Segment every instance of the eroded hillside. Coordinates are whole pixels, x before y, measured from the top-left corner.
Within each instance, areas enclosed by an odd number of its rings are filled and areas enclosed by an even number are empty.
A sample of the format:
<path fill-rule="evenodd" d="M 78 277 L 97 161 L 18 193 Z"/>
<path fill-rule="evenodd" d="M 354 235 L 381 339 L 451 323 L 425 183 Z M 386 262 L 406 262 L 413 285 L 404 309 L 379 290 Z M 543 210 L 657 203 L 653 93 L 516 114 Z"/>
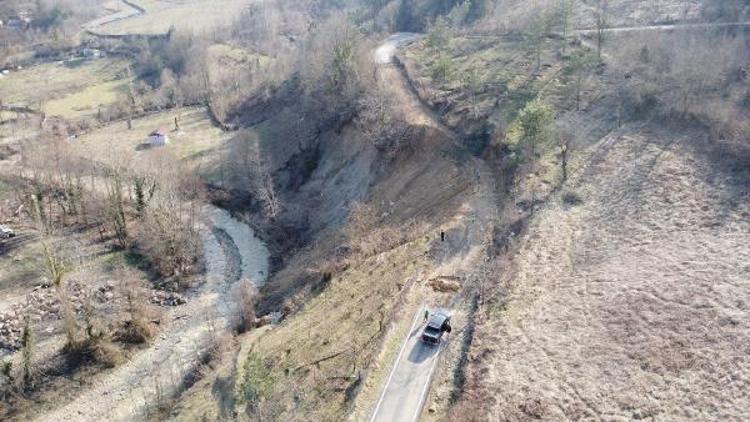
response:
<path fill-rule="evenodd" d="M 512 0 L 352 0 L 38 1 L 12 0 L 1 6 L 0 100 L 0 417 L 12 420 L 514 420 L 643 419 L 748 420 L 748 281 L 750 277 L 750 109 L 747 5 L 746 1 Z"/>

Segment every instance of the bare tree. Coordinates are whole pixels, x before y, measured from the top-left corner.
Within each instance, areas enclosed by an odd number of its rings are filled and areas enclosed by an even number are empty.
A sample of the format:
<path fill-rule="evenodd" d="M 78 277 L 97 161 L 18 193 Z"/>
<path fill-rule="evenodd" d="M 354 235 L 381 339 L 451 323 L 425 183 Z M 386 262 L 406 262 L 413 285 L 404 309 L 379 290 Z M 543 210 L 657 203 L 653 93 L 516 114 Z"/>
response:
<path fill-rule="evenodd" d="M 395 96 L 391 95 L 389 88 L 385 83 L 381 82 L 361 97 L 358 108 L 357 125 L 374 147 L 392 157 L 396 155 L 403 150 L 410 135 L 410 127 L 400 116 L 394 101 Z"/>
<path fill-rule="evenodd" d="M 272 220 L 278 217 L 283 208 L 281 200 L 277 192 L 269 161 L 262 153 L 259 138 L 252 132 L 242 132 L 234 139 L 230 151 L 230 157 L 229 161 L 232 168 L 233 178 L 238 185 L 250 191 L 262 204 L 265 215 Z"/>
<path fill-rule="evenodd" d="M 107 170 L 106 184 L 107 194 L 106 213 L 117 240 L 122 248 L 127 248 L 129 241 L 129 237 L 127 221 L 127 217 L 125 211 L 125 199 L 123 195 L 124 185 L 125 169 L 119 166 L 115 166 Z"/>
<path fill-rule="evenodd" d="M 24 390 L 29 390 L 33 388 L 34 384 L 34 380 L 32 364 L 33 352 L 33 335 L 31 327 L 31 322 L 29 317 L 25 316 L 21 339 L 22 347 L 22 358 L 23 372 L 22 381 Z"/>
<path fill-rule="evenodd" d="M 68 264 L 62 259 L 58 253 L 52 250 L 47 239 L 43 243 L 43 248 L 47 269 L 51 277 L 56 292 L 61 305 L 60 309 L 62 314 L 63 324 L 67 340 L 67 346 L 72 349 L 76 348 L 78 344 L 78 338 L 77 338 L 79 327 L 76 320 L 74 308 L 68 293 L 64 278 L 71 270 Z"/>
<path fill-rule="evenodd" d="M 164 276 L 177 276 L 180 282 L 190 280 L 184 276 L 194 273 L 199 267 L 202 245 L 198 231 L 200 207 L 205 198 L 204 187 L 198 176 L 193 173 L 169 150 L 155 151 L 132 168 L 131 172 L 135 177 L 146 181 L 143 189 L 144 199 L 140 230 L 135 231 L 141 248 L 154 264 L 157 271 Z M 136 208 L 138 208 L 138 195 L 136 195 Z"/>
<path fill-rule="evenodd" d="M 592 71 L 598 62 L 599 61 L 586 50 L 579 50 L 571 55 L 570 59 L 565 69 L 565 73 L 570 77 L 570 86 L 572 89 L 576 107 L 576 111 L 580 110 L 581 96 L 582 91 L 585 87 L 586 82 Z"/>
<path fill-rule="evenodd" d="M 600 60 L 601 59 L 602 49 L 605 39 L 605 35 L 609 25 L 607 16 L 606 11 L 608 0 L 596 0 L 595 11 L 596 38 L 597 50 L 597 54 Z"/>
<path fill-rule="evenodd" d="M 257 160 L 254 165 L 255 176 L 253 179 L 253 187 L 256 194 L 262 202 L 267 216 L 273 221 L 281 211 L 281 202 L 276 192 L 275 184 L 271 172 L 267 163 L 261 160 Z"/>
<path fill-rule="evenodd" d="M 568 39 L 569 31 L 571 24 L 571 19 L 574 15 L 575 11 L 575 4 L 576 0 L 560 0 L 560 21 L 562 33 L 562 38 L 561 43 L 562 49 L 562 53 L 565 54 Z"/>
<path fill-rule="evenodd" d="M 307 93 L 308 109 L 322 118 L 344 119 L 352 116 L 356 110 L 357 101 L 366 85 L 372 81 L 372 55 L 370 49 L 359 30 L 351 21 L 348 16 L 342 13 L 336 13 L 313 30 L 306 45 L 302 50 L 297 63 L 303 85 Z"/>
<path fill-rule="evenodd" d="M 237 316 L 236 326 L 238 332 L 242 333 L 247 331 L 252 328 L 256 318 L 255 309 L 255 288 L 250 280 L 241 280 L 236 286 L 232 295 L 235 299 L 235 303 Z"/>
<path fill-rule="evenodd" d="M 561 175 L 561 185 L 568 180 L 569 172 L 568 164 L 571 157 L 574 152 L 577 140 L 580 134 L 582 123 L 574 116 L 569 116 L 565 118 L 557 118 L 554 135 L 557 146 L 559 150 Z"/>

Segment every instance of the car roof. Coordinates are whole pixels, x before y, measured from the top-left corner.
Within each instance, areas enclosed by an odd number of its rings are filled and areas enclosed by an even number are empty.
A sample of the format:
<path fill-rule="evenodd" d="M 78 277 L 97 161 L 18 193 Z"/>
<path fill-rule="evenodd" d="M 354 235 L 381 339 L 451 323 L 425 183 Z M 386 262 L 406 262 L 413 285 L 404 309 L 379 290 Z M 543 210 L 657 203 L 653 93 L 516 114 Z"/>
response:
<path fill-rule="evenodd" d="M 450 316 L 446 313 L 442 311 L 437 311 L 431 314 L 427 325 L 436 328 L 440 328 L 446 320 L 450 320 Z"/>

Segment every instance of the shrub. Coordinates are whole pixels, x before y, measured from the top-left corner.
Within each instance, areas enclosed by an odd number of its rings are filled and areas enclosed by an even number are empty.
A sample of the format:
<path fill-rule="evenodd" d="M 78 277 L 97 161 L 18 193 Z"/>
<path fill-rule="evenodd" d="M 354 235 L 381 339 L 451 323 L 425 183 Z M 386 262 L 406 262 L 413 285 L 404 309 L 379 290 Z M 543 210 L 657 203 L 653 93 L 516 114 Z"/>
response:
<path fill-rule="evenodd" d="M 143 249 L 145 254 L 155 266 L 161 276 L 184 276 L 196 271 L 201 251 L 200 239 L 196 227 L 180 215 L 175 214 L 174 208 L 168 208 L 161 203 L 160 206 L 148 208 L 144 222 L 144 229 L 141 235 Z"/>
<path fill-rule="evenodd" d="M 427 47 L 437 50 L 442 50 L 449 46 L 450 40 L 450 30 L 445 19 L 441 17 L 438 17 L 433 25 L 431 25 L 427 36 Z"/>
<path fill-rule="evenodd" d="M 67 359 L 70 365 L 76 366 L 88 362 L 94 362 L 102 365 L 107 368 L 112 368 L 124 362 L 125 358 L 121 349 L 110 341 L 109 336 L 103 336 L 97 337 L 91 337 L 73 344 L 66 344 L 64 350 Z"/>
<path fill-rule="evenodd" d="M 580 195 L 575 192 L 571 191 L 568 191 L 563 194 L 562 199 L 565 205 L 576 206 L 582 204 L 583 200 L 580 196 Z"/>
<path fill-rule="evenodd" d="M 252 408 L 256 407 L 266 399 L 270 397 L 274 390 L 277 381 L 272 371 L 271 367 L 263 358 L 260 354 L 254 352 L 250 352 L 243 368 L 243 381 L 240 387 L 240 394 L 239 401 Z"/>
<path fill-rule="evenodd" d="M 124 322 L 120 330 L 117 331 L 116 338 L 121 341 L 128 343 L 139 344 L 148 342 L 155 334 L 155 330 L 146 318 L 139 317 L 137 318 L 133 318 Z"/>
<path fill-rule="evenodd" d="M 89 344 L 89 350 L 94 360 L 98 363 L 108 368 L 112 368 L 124 362 L 124 356 L 121 349 L 110 341 L 98 340 Z"/>
<path fill-rule="evenodd" d="M 256 316 L 255 309 L 255 288 L 249 280 L 242 280 L 234 289 L 232 297 L 235 298 L 236 314 L 237 319 L 235 324 L 237 332 L 243 333 L 251 329 L 254 325 Z"/>
<path fill-rule="evenodd" d="M 129 343 L 138 344 L 147 342 L 155 335 L 156 331 L 150 322 L 150 316 L 147 308 L 145 304 L 147 300 L 146 294 L 141 284 L 135 271 L 128 269 L 118 269 L 115 276 L 120 280 L 119 289 L 120 293 L 126 300 L 126 308 L 130 318 L 124 322 L 117 332 L 115 336 L 117 340 Z"/>
<path fill-rule="evenodd" d="M 444 55 L 440 55 L 440 56 L 433 65 L 431 69 L 431 76 L 433 80 L 445 82 L 445 81 L 449 80 L 453 72 L 453 65 L 449 57 Z"/>

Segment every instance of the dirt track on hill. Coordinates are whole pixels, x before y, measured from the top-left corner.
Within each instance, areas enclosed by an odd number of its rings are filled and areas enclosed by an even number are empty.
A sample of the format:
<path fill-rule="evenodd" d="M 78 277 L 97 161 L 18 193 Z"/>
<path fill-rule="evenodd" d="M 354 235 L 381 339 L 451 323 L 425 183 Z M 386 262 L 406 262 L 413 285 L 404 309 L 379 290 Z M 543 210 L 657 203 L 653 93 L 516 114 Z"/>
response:
<path fill-rule="evenodd" d="M 212 207 L 207 210 L 214 229 L 226 234 L 218 237 L 207 228 L 203 233 L 206 267 L 206 281 L 189 295 L 188 303 L 172 310 L 163 320 L 169 321 L 151 347 L 137 354 L 128 362 L 110 372 L 102 374 L 92 381 L 93 386 L 73 401 L 37 419 L 41 421 L 89 421 L 108 420 L 112 421 L 145 419 L 148 406 L 154 404 L 160 394 L 166 397 L 178 390 L 183 381 L 193 370 L 214 339 L 227 330 L 231 322 L 232 312 L 232 287 L 239 279 L 248 279 L 260 284 L 264 283 L 268 270 L 268 252 L 249 227 L 234 219 L 225 211 Z M 237 259 L 241 262 L 228 262 Z"/>
<path fill-rule="evenodd" d="M 622 33 L 643 32 L 648 31 L 670 31 L 685 30 L 704 29 L 727 28 L 741 28 L 750 27 L 750 22 L 721 22 L 719 23 L 691 23 L 669 24 L 637 26 L 619 27 L 613 27 L 605 28 L 602 32 L 609 33 L 613 33 L 617 34 Z M 572 32 L 577 34 L 588 35 L 597 33 L 597 29 L 580 29 Z"/>
<path fill-rule="evenodd" d="M 435 370 L 439 368 L 441 351 L 445 349 L 447 343 L 437 346 L 427 346 L 420 341 L 422 325 L 413 324 L 411 328 L 371 414 L 370 421 L 388 421 L 397 420 L 410 421 L 419 419 L 429 392 Z M 498 201 L 495 192 L 494 178 L 486 163 L 480 159 L 470 159 L 467 164 L 475 176 L 475 192 L 462 218 L 462 236 L 445 251 L 444 259 L 434 271 L 436 275 L 454 274 L 468 274 L 484 256 L 497 214 Z M 401 33 L 390 36 L 375 52 L 375 61 L 380 65 L 379 72 L 381 78 L 391 90 L 390 94 L 397 98 L 400 110 L 408 123 L 415 126 L 426 126 L 434 128 L 443 133 L 457 145 L 461 143 L 460 137 L 441 122 L 433 110 L 429 109 L 413 90 L 402 71 L 393 63 L 395 54 L 398 49 L 419 38 L 418 34 Z M 465 320 L 465 311 L 459 304 L 461 298 L 457 296 L 452 302 L 457 306 L 449 308 L 455 322 Z M 461 341 L 460 337 L 447 336 L 446 341 Z"/>

